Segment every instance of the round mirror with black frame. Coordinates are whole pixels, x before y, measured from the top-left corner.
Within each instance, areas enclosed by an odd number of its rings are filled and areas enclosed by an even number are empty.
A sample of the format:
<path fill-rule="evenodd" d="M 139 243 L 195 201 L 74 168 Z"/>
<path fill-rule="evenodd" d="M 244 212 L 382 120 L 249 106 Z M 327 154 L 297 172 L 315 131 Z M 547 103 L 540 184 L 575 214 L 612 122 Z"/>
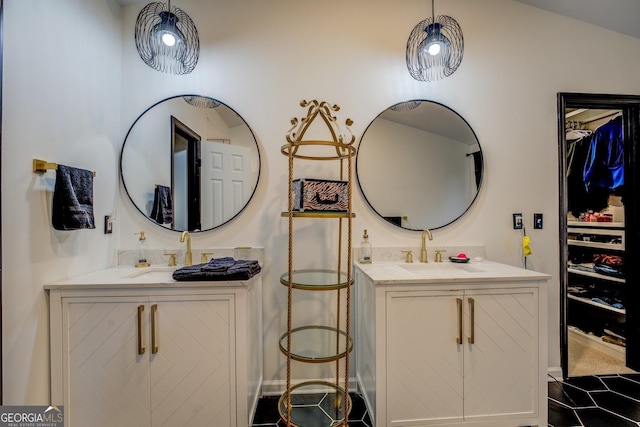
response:
<path fill-rule="evenodd" d="M 226 224 L 238 215 L 248 204 L 256 190 L 260 174 L 260 154 L 256 138 L 248 124 L 235 110 L 218 100 L 198 95 L 178 95 L 159 101 L 147 109 L 136 119 L 126 135 L 120 156 L 120 172 L 124 189 L 137 210 L 154 223 L 170 230 L 195 232 L 210 230 Z"/>
<path fill-rule="evenodd" d="M 471 206 L 479 193 L 483 176 L 483 155 L 476 135 L 465 119 L 451 109 L 441 104 L 426 100 L 411 100 L 394 105 L 380 113 L 368 126 L 361 138 L 356 159 L 356 175 L 359 186 L 367 202 L 376 213 L 391 224 L 410 230 L 438 229 L 450 224 L 462 216 Z"/>

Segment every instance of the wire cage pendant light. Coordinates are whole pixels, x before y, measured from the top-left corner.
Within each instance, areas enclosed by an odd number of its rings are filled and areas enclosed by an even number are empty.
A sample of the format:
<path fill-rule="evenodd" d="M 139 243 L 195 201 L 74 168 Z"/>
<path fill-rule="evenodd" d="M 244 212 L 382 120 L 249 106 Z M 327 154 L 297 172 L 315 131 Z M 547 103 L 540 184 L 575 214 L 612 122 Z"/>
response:
<path fill-rule="evenodd" d="M 421 81 L 434 81 L 451 75 L 457 70 L 462 60 L 464 48 L 464 42 L 461 28 L 457 21 L 451 17 L 446 15 L 435 16 L 434 9 L 434 0 L 432 0 L 432 16 L 422 21 L 415 26 L 410 35 L 407 43 L 406 60 L 408 71 L 414 79 Z"/>
<path fill-rule="evenodd" d="M 196 107 L 201 108 L 216 108 L 221 105 L 221 103 L 211 98 L 195 95 L 186 95 L 188 96 L 183 96 L 183 100 L 189 104 Z"/>
<path fill-rule="evenodd" d="M 411 101 L 401 102 L 390 107 L 391 110 L 398 112 L 403 112 L 412 110 L 420 106 L 422 101 L 414 100 Z"/>
<path fill-rule="evenodd" d="M 200 47 L 198 33 L 195 25 L 187 13 L 176 7 L 172 7 L 170 0 L 166 3 L 158 2 L 149 3 L 141 10 L 136 21 L 135 30 L 135 41 L 138 52 L 142 60 L 150 67 L 159 71 L 178 75 L 187 74 L 193 71 L 198 61 Z"/>

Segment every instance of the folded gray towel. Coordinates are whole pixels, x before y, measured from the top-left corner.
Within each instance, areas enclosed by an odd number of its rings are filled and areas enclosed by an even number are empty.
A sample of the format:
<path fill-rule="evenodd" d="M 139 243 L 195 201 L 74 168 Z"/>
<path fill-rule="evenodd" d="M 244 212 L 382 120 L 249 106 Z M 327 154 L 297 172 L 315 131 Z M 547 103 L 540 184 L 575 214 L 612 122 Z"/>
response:
<path fill-rule="evenodd" d="M 52 224 L 55 229 L 60 230 L 95 229 L 93 210 L 93 172 L 59 164 L 57 168 L 52 207 Z"/>
<path fill-rule="evenodd" d="M 204 263 L 191 266 L 187 266 L 177 269 L 173 273 L 173 279 L 179 281 L 217 281 L 240 280 L 247 280 L 259 273 L 261 271 L 261 267 L 257 260 L 240 260 L 236 261 L 229 256 L 224 258 L 213 259 L 208 263 Z M 219 265 L 218 270 L 211 270 L 212 261 L 217 261 Z M 229 265 L 232 261 L 234 263 Z"/>

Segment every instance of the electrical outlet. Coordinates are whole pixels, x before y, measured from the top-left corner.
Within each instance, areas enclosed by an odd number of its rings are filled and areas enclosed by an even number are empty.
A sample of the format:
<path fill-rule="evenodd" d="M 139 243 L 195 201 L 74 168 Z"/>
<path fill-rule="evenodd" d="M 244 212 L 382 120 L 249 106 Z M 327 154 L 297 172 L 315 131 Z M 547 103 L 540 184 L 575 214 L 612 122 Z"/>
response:
<path fill-rule="evenodd" d="M 541 213 L 534 213 L 534 229 L 542 229 L 543 227 L 543 214 Z"/>
<path fill-rule="evenodd" d="M 521 213 L 514 213 L 513 216 L 513 228 L 516 229 L 522 229 L 523 227 L 523 218 Z"/>

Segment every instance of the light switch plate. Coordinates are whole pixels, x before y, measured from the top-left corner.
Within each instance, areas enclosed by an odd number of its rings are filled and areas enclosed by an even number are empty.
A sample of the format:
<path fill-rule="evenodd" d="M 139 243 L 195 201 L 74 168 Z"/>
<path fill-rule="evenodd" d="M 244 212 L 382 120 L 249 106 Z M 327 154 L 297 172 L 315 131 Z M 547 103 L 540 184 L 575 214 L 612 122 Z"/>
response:
<path fill-rule="evenodd" d="M 522 229 L 523 227 L 523 218 L 521 213 L 514 213 L 513 216 L 513 228 L 516 229 Z"/>
<path fill-rule="evenodd" d="M 534 229 L 542 229 L 543 227 L 543 214 L 541 213 L 534 213 Z"/>

